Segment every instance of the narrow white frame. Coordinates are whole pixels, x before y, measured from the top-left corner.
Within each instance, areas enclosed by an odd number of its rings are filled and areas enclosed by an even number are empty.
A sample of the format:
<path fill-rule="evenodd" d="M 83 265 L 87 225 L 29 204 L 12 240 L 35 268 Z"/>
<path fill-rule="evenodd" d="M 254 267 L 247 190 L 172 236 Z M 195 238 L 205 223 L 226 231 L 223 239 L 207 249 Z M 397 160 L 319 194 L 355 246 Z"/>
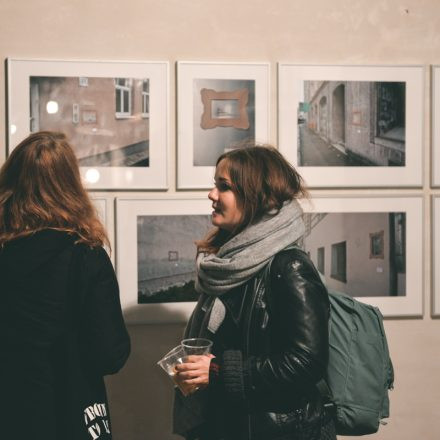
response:
<path fill-rule="evenodd" d="M 375 296 L 367 297 L 356 297 L 360 301 L 378 307 L 385 317 L 419 317 L 423 315 L 423 231 L 424 224 L 423 213 L 423 198 L 415 196 L 343 196 L 337 197 L 317 196 L 308 201 L 302 201 L 303 212 L 342 213 L 383 213 L 402 212 L 406 213 L 406 296 L 399 296 L 379 297 Z"/>
<path fill-rule="evenodd" d="M 432 186 L 436 187 L 440 187 L 440 120 L 437 119 L 440 117 L 440 66 L 432 66 L 432 74 L 431 78 L 432 90 L 432 117 L 431 121 L 432 145 Z"/>
<path fill-rule="evenodd" d="M 432 277 L 432 303 L 431 312 L 432 316 L 440 317 L 440 243 L 440 195 L 436 195 L 431 198 L 432 214 L 432 235 L 433 233 L 432 242 L 432 271 L 431 269 Z"/>
<path fill-rule="evenodd" d="M 81 174 L 88 189 L 130 190 L 135 189 L 168 189 L 167 162 L 169 137 L 168 133 L 169 115 L 169 62 L 98 61 L 48 60 L 37 60 L 8 58 L 7 63 L 8 93 L 7 113 L 8 119 L 8 152 L 10 153 L 17 144 L 30 134 L 30 89 L 29 85 L 31 76 L 80 77 L 109 77 L 148 78 L 150 83 L 149 167 L 81 167 Z M 93 175 L 93 179 L 88 178 Z"/>
<path fill-rule="evenodd" d="M 415 187 L 422 185 L 423 153 L 424 95 L 424 68 L 420 66 L 338 66 L 316 65 L 299 65 L 284 63 L 278 64 L 279 136 L 279 149 L 293 165 L 297 166 L 300 173 L 310 187 L 320 188 L 341 187 Z M 299 166 L 297 157 L 298 141 L 297 107 L 302 95 L 300 88 L 301 81 L 359 81 L 406 82 L 405 135 L 405 166 Z"/>
<path fill-rule="evenodd" d="M 126 322 L 133 324 L 158 323 L 186 322 L 195 306 L 195 302 L 183 302 L 148 304 L 138 304 L 138 269 L 137 236 L 137 216 L 160 215 L 180 216 L 185 215 L 209 215 L 212 210 L 210 201 L 205 196 L 196 198 L 182 197 L 159 198 L 152 195 L 152 198 L 140 198 L 120 197 L 116 198 L 116 265 L 120 289 L 121 302 Z M 197 252 L 194 246 L 194 258 Z M 196 235 L 199 231 L 194 231 Z M 195 239 L 200 238 L 195 235 Z"/>
<path fill-rule="evenodd" d="M 177 167 L 177 188 L 182 189 L 204 189 L 209 188 L 213 181 L 214 171 L 215 166 L 194 166 L 194 133 L 193 129 L 194 123 L 194 111 L 193 84 L 195 79 L 232 80 L 255 80 L 255 141 L 263 143 L 268 143 L 270 132 L 270 63 L 224 63 L 179 61 L 177 65 L 177 111 L 178 129 L 177 134 L 178 144 Z"/>
<path fill-rule="evenodd" d="M 105 245 L 105 249 L 109 255 L 114 266 L 115 264 L 114 227 L 114 208 L 113 197 L 106 196 L 102 194 L 96 193 L 94 194 L 90 193 L 89 195 L 92 202 L 97 209 L 99 218 L 104 226 L 106 230 L 110 244 L 110 249 Z"/>

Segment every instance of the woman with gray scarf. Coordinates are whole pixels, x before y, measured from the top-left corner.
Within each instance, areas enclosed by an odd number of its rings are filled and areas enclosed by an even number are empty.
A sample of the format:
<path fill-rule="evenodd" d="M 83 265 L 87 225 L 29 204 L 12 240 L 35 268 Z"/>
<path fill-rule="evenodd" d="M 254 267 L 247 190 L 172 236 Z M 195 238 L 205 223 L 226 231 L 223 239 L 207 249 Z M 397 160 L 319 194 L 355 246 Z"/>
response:
<path fill-rule="evenodd" d="M 328 331 L 329 303 L 326 289 L 310 259 L 297 245 L 304 232 L 301 209 L 296 199 L 307 195 L 302 178 L 276 149 L 269 147 L 250 146 L 224 153 L 217 161 L 214 187 L 207 195 L 212 202 L 212 222 L 215 228 L 206 238 L 198 243 L 196 288 L 201 295 L 185 331 L 185 337 L 201 337 L 213 340 L 212 355 L 188 356 L 183 364 L 177 366 L 176 380 L 194 391 L 186 397 L 176 388 L 174 411 L 174 432 L 192 440 L 336 440 L 332 416 L 327 413 L 316 385 L 325 375 L 328 359 Z"/>

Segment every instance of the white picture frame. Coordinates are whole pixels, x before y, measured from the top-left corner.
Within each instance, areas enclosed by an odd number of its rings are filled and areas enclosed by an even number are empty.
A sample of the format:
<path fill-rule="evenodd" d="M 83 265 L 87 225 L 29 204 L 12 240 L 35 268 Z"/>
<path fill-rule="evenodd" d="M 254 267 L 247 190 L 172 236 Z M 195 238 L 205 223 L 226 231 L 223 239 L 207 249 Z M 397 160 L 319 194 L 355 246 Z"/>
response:
<path fill-rule="evenodd" d="M 107 246 L 104 247 L 110 258 L 115 267 L 115 256 L 114 233 L 114 201 L 112 196 L 107 196 L 103 194 L 97 193 L 90 193 L 89 195 L 91 200 L 97 211 L 99 219 L 105 227 L 109 241 L 110 247 L 109 249 Z"/>
<path fill-rule="evenodd" d="M 432 82 L 431 80 L 432 89 L 432 117 L 431 121 L 432 143 L 432 187 L 440 187 L 440 121 L 438 120 L 440 113 L 440 66 L 438 65 L 432 66 L 431 74 Z"/>
<path fill-rule="evenodd" d="M 9 152 L 33 131 L 45 130 L 66 132 L 78 158 L 83 179 L 89 189 L 129 190 L 136 189 L 168 189 L 167 163 L 169 136 L 169 62 L 40 60 L 9 58 L 7 62 L 7 73 L 8 101 L 7 106 L 8 130 L 7 143 Z"/>
<path fill-rule="evenodd" d="M 196 298 L 190 301 L 176 302 L 170 301 L 154 303 L 142 303 L 143 283 L 140 274 L 145 267 L 149 270 L 146 276 L 150 281 L 145 285 L 152 290 L 157 290 L 156 284 L 167 287 L 175 281 L 166 279 L 176 276 L 176 283 L 186 283 L 185 274 L 195 270 L 196 247 L 194 241 L 203 237 L 206 232 L 198 227 L 192 227 L 191 220 L 196 217 L 199 223 L 201 219 L 205 229 L 211 227 L 210 214 L 212 210 L 210 201 L 205 197 L 174 197 L 160 198 L 152 194 L 149 198 L 116 197 L 116 267 L 120 288 L 121 302 L 126 322 L 133 324 L 187 322 L 194 307 Z M 177 225 L 178 229 L 170 229 L 170 223 Z M 150 245 L 143 245 L 140 251 L 138 244 L 148 242 Z M 146 228 L 144 220 L 153 222 Z"/>
<path fill-rule="evenodd" d="M 302 205 L 305 213 L 313 214 L 311 222 L 315 225 L 315 236 L 310 238 L 310 243 L 305 248 L 309 247 L 310 256 L 319 270 L 319 242 L 326 249 L 324 277 L 329 288 L 347 293 L 363 292 L 359 296 L 353 295 L 358 300 L 378 307 L 385 317 L 419 317 L 423 315 L 423 197 L 411 196 L 315 196 L 309 201 L 303 201 Z M 333 260 L 338 258 L 339 245 L 345 241 L 346 263 L 345 285 L 338 279 L 331 279 L 331 272 L 338 273 L 337 264 Z M 405 218 L 399 231 L 394 227 L 391 235 L 392 220 Z M 403 273 L 398 267 L 397 258 L 390 257 L 399 253 L 405 257 L 398 263 L 405 268 Z M 383 240 L 384 254 L 377 247 L 376 240 Z M 316 215 L 321 213 L 334 214 L 323 218 L 326 223 Z M 402 238 L 391 241 L 391 236 L 396 237 L 399 232 Z M 382 296 L 368 295 L 370 291 Z M 376 247 L 373 251 L 377 255 L 372 255 L 371 246 Z"/>
<path fill-rule="evenodd" d="M 424 103 L 424 68 L 420 66 L 357 66 L 301 65 L 278 63 L 279 133 L 279 149 L 296 168 L 311 188 L 364 187 L 422 187 Z"/>
<path fill-rule="evenodd" d="M 178 61 L 177 66 L 177 113 L 178 125 L 177 138 L 178 142 L 177 161 L 177 189 L 206 189 L 212 185 L 216 159 L 229 148 L 234 148 L 242 142 L 249 138 L 261 143 L 268 143 L 270 131 L 270 63 L 230 63 Z M 245 102 L 241 101 L 242 96 L 245 91 Z"/>
<path fill-rule="evenodd" d="M 434 195 L 431 200 L 432 202 L 432 232 L 433 236 L 432 241 L 432 296 L 431 294 L 432 302 L 431 313 L 435 318 L 440 316 L 440 240 L 440 195 Z"/>

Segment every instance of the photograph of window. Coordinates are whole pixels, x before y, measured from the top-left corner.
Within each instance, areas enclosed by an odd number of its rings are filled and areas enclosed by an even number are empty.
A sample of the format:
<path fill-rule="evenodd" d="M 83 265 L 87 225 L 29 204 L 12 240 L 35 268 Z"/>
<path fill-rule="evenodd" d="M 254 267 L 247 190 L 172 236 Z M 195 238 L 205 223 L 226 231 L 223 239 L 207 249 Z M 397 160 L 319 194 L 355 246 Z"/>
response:
<path fill-rule="evenodd" d="M 47 130 L 65 132 L 79 161 L 81 175 L 88 189 L 99 190 L 166 189 L 168 185 L 167 164 L 169 133 L 169 96 L 168 85 L 169 67 L 168 62 L 28 60 L 23 59 L 7 59 L 8 98 L 7 103 L 8 131 L 7 140 L 8 154 L 25 138 L 32 132 Z"/>
<path fill-rule="evenodd" d="M 298 166 L 405 166 L 405 96 L 406 84 L 402 82 L 333 81 L 303 81 L 303 99 L 298 105 L 298 129 L 299 135 Z"/>
<path fill-rule="evenodd" d="M 423 285 L 422 255 L 423 219 L 423 198 L 414 196 L 347 196 L 336 197 L 316 196 L 309 200 L 301 200 L 304 213 L 305 232 L 299 245 L 308 254 L 325 281 L 327 288 L 354 297 L 358 300 L 378 307 L 384 316 L 418 316 L 422 313 Z"/>
<path fill-rule="evenodd" d="M 310 187 L 390 187 L 422 185 L 423 115 L 423 89 L 424 71 L 422 66 L 348 66 L 300 65 L 279 63 L 278 77 L 279 83 L 279 149 L 299 171 Z"/>
<path fill-rule="evenodd" d="M 30 76 L 31 111 L 30 132 L 45 130 L 62 132 L 66 134 L 74 147 L 80 166 L 98 166 L 133 167 L 149 166 L 149 119 L 143 115 L 143 90 L 149 79 L 122 78 L 46 77 Z"/>

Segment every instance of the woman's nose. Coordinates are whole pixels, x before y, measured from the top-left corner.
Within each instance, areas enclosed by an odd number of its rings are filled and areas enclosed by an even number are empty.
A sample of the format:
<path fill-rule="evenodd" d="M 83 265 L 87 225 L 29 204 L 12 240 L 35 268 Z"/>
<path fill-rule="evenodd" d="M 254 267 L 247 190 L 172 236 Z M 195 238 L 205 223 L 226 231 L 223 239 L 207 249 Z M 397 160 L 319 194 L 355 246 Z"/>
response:
<path fill-rule="evenodd" d="M 216 201 L 218 198 L 218 192 L 216 187 L 215 187 L 211 189 L 208 194 L 208 198 L 213 201 Z"/>

